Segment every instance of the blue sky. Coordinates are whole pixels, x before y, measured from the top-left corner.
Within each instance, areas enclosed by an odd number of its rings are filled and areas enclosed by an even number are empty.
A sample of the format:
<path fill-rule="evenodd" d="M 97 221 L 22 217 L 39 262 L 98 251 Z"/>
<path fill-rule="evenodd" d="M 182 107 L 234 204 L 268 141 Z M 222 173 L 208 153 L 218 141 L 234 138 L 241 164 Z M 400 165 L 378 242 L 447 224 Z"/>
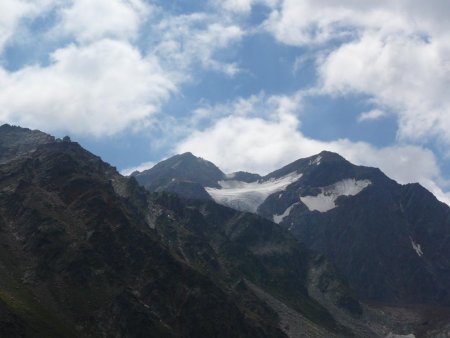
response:
<path fill-rule="evenodd" d="M 190 151 L 214 162 L 225 171 L 246 170 L 265 173 L 299 158 L 312 155 L 324 149 L 335 151 L 357 164 L 376 166 L 401 183 L 420 182 L 443 201 L 450 202 L 450 92 L 450 3 L 442 0 L 355 1 L 351 0 L 205 0 L 199 1 L 119 0 L 1 0 L 0 7 L 0 121 L 39 129 L 57 136 L 68 135 L 124 172 L 148 167 L 160 160 L 179 152 Z"/>

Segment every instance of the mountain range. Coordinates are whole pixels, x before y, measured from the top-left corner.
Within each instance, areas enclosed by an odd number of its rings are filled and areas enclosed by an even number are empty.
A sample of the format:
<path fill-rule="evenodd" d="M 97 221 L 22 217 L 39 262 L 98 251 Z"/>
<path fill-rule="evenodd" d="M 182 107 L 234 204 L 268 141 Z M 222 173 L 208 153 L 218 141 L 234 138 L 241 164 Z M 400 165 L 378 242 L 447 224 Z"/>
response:
<path fill-rule="evenodd" d="M 417 183 L 402 185 L 389 178 L 378 169 L 353 165 L 337 154 L 325 151 L 317 155 L 298 160 L 264 176 L 241 172 L 225 174 L 213 164 L 189 153 L 175 156 L 158 164 L 150 169 L 133 175 L 141 185 L 152 191 L 170 191 L 186 198 L 212 200 L 225 206 L 259 215 L 277 224 L 289 232 L 311 250 L 321 253 L 334 264 L 339 274 L 345 277 L 359 299 L 365 302 L 418 307 L 429 304 L 447 307 L 450 303 L 450 208 Z M 196 177 L 205 177 L 204 171 L 208 172 L 208 182 L 202 181 Z M 185 167 L 184 162 L 190 168 L 187 173 L 179 169 Z"/>
<path fill-rule="evenodd" d="M 336 154 L 324 152 L 314 157 L 297 161 L 266 176 L 242 172 L 226 175 L 215 165 L 189 153 L 176 156 L 160 163 L 150 170 L 124 178 L 116 169 L 68 138 L 58 139 L 41 132 L 3 124 L 0 131 L 0 337 L 402 337 L 444 337 L 449 331 L 449 295 L 448 207 L 419 185 L 398 185 L 377 169 L 354 166 Z"/>

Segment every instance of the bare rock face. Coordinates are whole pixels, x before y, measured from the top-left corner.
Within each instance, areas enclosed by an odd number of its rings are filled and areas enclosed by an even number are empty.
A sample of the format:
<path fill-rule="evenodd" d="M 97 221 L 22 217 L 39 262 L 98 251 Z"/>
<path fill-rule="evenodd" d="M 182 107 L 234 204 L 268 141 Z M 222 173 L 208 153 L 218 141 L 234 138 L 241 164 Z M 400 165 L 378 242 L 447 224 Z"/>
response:
<path fill-rule="evenodd" d="M 38 130 L 32 130 L 6 124 L 0 126 L 0 163 L 5 162 L 16 157 L 33 151 L 40 145 L 55 142 L 55 138 Z"/>
<path fill-rule="evenodd" d="M 289 307 L 311 325 L 332 336 L 351 335 L 353 330 L 336 321 L 331 313 L 308 293 L 308 273 L 315 256 L 286 231 L 277 225 L 258 216 L 239 212 L 219 205 L 210 200 L 183 199 L 166 193 L 150 194 L 138 185 L 134 178 L 124 178 L 112 167 L 70 140 L 56 141 L 43 133 L 7 126 L 2 127 L 6 134 L 4 162 L 0 164 L 0 301 L 0 333 L 12 337 L 63 337 L 95 336 L 148 337 L 285 337 L 279 313 L 254 287 Z M 355 318 L 360 318 L 359 304 L 345 284 L 338 279 L 335 291 L 321 295 L 336 305 L 343 297 L 351 299 L 354 307 L 336 307 L 335 312 L 344 312 Z M 214 166 L 186 155 L 188 162 L 207 167 L 215 180 L 223 176 Z M 180 187 L 186 189 L 192 187 L 188 184 Z"/>
<path fill-rule="evenodd" d="M 121 178 L 120 185 L 115 181 L 121 176 L 110 166 L 72 142 L 55 142 L 39 133 L 14 128 L 13 132 L 21 136 L 32 133 L 24 138 L 27 142 L 12 140 L 10 127 L 7 127 L 7 138 L 14 149 L 20 149 L 12 159 L 13 150 L 7 152 L 10 160 L 0 164 L 0 312 L 0 335 L 7 337 L 88 337 L 109 336 L 132 337 L 272 337 L 283 336 L 274 321 L 270 324 L 246 316 L 242 308 L 238 307 L 235 295 L 214 283 L 211 279 L 173 254 L 149 223 L 160 215 L 168 215 L 171 211 L 151 201 L 147 193 L 132 180 Z M 263 307 L 262 303 L 255 302 L 256 307 Z"/>
<path fill-rule="evenodd" d="M 379 169 L 354 165 L 335 153 L 323 152 L 317 155 L 296 161 L 263 177 L 249 174 L 226 175 L 218 181 L 205 183 L 199 177 L 191 176 L 190 181 L 203 187 L 217 203 L 258 214 L 280 225 L 301 241 L 309 248 L 323 254 L 334 264 L 338 273 L 345 277 L 360 299 L 393 304 L 432 304 L 450 307 L 450 208 L 436 199 L 431 193 L 418 184 L 401 185 L 387 177 Z M 159 190 L 165 190 L 164 186 L 160 186 Z"/>

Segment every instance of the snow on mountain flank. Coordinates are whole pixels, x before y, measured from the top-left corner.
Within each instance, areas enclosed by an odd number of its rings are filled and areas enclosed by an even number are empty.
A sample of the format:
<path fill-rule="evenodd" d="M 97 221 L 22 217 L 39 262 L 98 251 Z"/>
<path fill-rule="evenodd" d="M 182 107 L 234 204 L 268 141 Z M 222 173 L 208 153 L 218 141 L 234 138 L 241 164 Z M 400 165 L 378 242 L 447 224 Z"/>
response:
<path fill-rule="evenodd" d="M 335 201 L 341 196 L 355 196 L 367 187 L 372 183 L 370 180 L 365 180 L 345 179 L 329 186 L 320 188 L 322 192 L 315 196 L 306 196 L 300 197 L 300 200 L 307 206 L 310 211 L 326 212 L 336 207 Z"/>
<path fill-rule="evenodd" d="M 410 236 L 411 243 L 413 248 L 416 252 L 419 257 L 422 257 L 423 256 L 423 252 L 420 244 L 417 244 Z"/>
<path fill-rule="evenodd" d="M 316 166 L 320 165 L 322 158 L 322 156 L 321 155 L 317 156 L 314 160 L 310 160 L 309 162 L 309 165 L 316 165 Z"/>
<path fill-rule="evenodd" d="M 399 334 L 390 333 L 385 337 L 388 338 L 415 338 L 417 337 L 413 334 L 409 334 L 405 335 Z"/>
<path fill-rule="evenodd" d="M 234 180 L 220 181 L 218 182 L 221 187 L 220 189 L 207 187 L 206 190 L 213 199 L 218 203 L 238 210 L 251 212 L 255 213 L 257 209 L 269 195 L 284 190 L 289 185 L 302 177 L 302 173 L 293 172 L 277 179 L 272 178 L 266 181 L 259 181 L 248 183 Z"/>
<path fill-rule="evenodd" d="M 294 206 L 298 204 L 299 203 L 295 203 L 289 207 L 285 210 L 283 214 L 279 215 L 273 215 L 273 222 L 280 224 L 283 220 L 285 217 L 289 216 L 290 213 Z"/>

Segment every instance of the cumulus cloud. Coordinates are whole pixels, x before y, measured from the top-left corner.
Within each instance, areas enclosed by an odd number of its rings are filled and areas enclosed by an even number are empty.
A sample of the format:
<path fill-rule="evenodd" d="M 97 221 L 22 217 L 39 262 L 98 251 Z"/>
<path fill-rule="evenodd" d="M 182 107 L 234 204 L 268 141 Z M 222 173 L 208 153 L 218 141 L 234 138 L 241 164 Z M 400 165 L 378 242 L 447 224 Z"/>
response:
<path fill-rule="evenodd" d="M 421 143 L 425 140 L 438 140 L 450 145 L 450 131 L 446 126 L 450 125 L 450 98 L 448 94 L 450 75 L 449 21 L 443 19 L 444 13 L 448 13 L 450 6 L 449 1 L 437 0 L 425 2 L 416 0 L 410 1 L 390 1 L 384 0 L 375 2 L 346 0 L 337 2 L 332 0 L 285 0 L 274 9 L 265 24 L 267 30 L 283 43 L 298 46 L 313 45 L 320 51 L 317 63 L 320 78 L 319 86 L 323 93 L 334 95 L 345 95 L 349 93 L 363 93 L 380 105 L 388 107 L 390 112 L 397 115 L 399 122 L 398 136 L 403 140 L 410 140 Z"/>
<path fill-rule="evenodd" d="M 48 61 L 26 65 L 14 71 L 0 67 L 0 104 L 2 108 L 0 114 L 1 121 L 45 130 L 97 136 L 113 135 L 131 127 L 143 127 L 149 122 L 172 93 L 178 90 L 179 83 L 171 71 L 164 68 L 156 55 L 144 55 L 135 42 L 142 24 L 150 17 L 152 6 L 141 0 L 34 0 L 0 0 L 0 55 L 4 46 L 9 40 L 17 45 L 28 42 L 17 37 L 18 32 L 27 33 L 38 18 L 40 26 L 44 22 L 45 32 L 41 32 L 34 37 L 42 44 L 42 51 L 48 53 Z"/>
<path fill-rule="evenodd" d="M 254 1 L 252 0 L 224 0 L 226 1 L 221 1 L 222 5 L 225 9 L 230 10 L 236 12 L 242 12 L 247 13 L 250 11 Z"/>
<path fill-rule="evenodd" d="M 198 69 L 215 70 L 232 77 L 238 70 L 238 66 L 232 62 L 224 61 L 217 52 L 239 41 L 244 34 L 240 27 L 216 15 L 203 13 L 187 15 L 174 15 L 157 8 L 142 0 L 39 0 L 35 1 L 5 0 L 0 3 L 0 49 L 23 20 L 37 17 L 53 10 L 55 19 L 47 22 L 53 26 L 49 29 L 51 37 L 63 38 L 64 43 L 69 43 L 49 52 L 49 62 L 25 66 L 15 71 L 0 68 L 0 103 L 1 107 L 0 121 L 51 131 L 61 131 L 85 135 L 106 136 L 115 134 L 133 127 L 140 128 L 154 124 L 156 114 L 173 93 L 177 92 L 183 84 L 194 79 Z M 145 22 L 148 35 L 140 35 Z M 147 40 L 144 46 L 137 43 L 138 36 L 142 41 Z"/>
<path fill-rule="evenodd" d="M 389 37 L 383 38 L 376 34 L 367 33 L 358 40 L 344 45 L 329 55 L 320 66 L 320 71 L 323 89 L 327 93 L 344 93 L 355 92 L 362 93 L 372 96 L 377 102 L 393 108 L 399 118 L 399 135 L 404 138 L 423 140 L 430 137 L 439 137 L 450 143 L 450 133 L 446 126 L 450 125 L 450 97 L 446 94 L 450 83 L 450 68 L 447 64 L 444 42 L 439 40 L 428 42 L 418 38 Z"/>
<path fill-rule="evenodd" d="M 226 10 L 234 13 L 247 14 L 251 11 L 252 7 L 257 4 L 265 5 L 270 7 L 274 7 L 278 2 L 278 0 L 219 0 L 221 1 L 216 0 L 212 0 L 212 3 L 217 6 L 219 6 Z"/>
<path fill-rule="evenodd" d="M 57 28 L 67 34 L 73 35 L 78 41 L 87 42 L 105 38 L 132 39 L 136 37 L 141 24 L 149 14 L 150 10 L 150 6 L 141 0 L 77 0 L 70 3 L 70 5 L 62 9 L 60 14 L 61 21 Z"/>
<path fill-rule="evenodd" d="M 19 28 L 24 19 L 31 19 L 36 17 L 39 15 L 44 13 L 49 10 L 58 3 L 58 0 L 37 0 L 33 1 L 21 0 L 2 0 L 0 3 L 0 53 L 4 49 L 5 45 L 9 42 Z"/>
<path fill-rule="evenodd" d="M 17 1 L 11 0 L 7 0 L 0 2 L 0 51 L 12 35 L 18 24 L 23 15 L 29 11 L 29 6 L 24 2 Z"/>
<path fill-rule="evenodd" d="M 105 135 L 112 135 L 149 118 L 158 110 L 160 105 L 176 88 L 170 77 L 160 66 L 157 59 L 150 57 L 143 57 L 137 49 L 124 42 L 106 39 L 84 46 L 71 45 L 53 52 L 49 66 L 30 66 L 15 72 L 10 72 L 0 69 L 0 104 L 2 108 L 0 115 L 2 121 L 45 130 L 63 130 L 78 134 Z"/>
<path fill-rule="evenodd" d="M 361 122 L 371 120 L 376 120 L 382 117 L 386 116 L 386 113 L 383 111 L 379 109 L 374 109 L 369 111 L 361 113 L 358 118 L 358 121 Z"/>
<path fill-rule="evenodd" d="M 237 112 L 219 119 L 211 126 L 193 133 L 179 143 L 175 149 L 176 153 L 190 151 L 215 163 L 227 172 L 242 170 L 261 173 L 266 173 L 300 158 L 311 156 L 325 150 L 337 152 L 356 164 L 379 167 L 389 176 L 401 183 L 419 182 L 436 194 L 441 200 L 450 203 L 450 195 L 443 192 L 436 182 L 440 182 L 442 178 L 435 156 L 430 150 L 417 146 L 394 146 L 382 148 L 377 148 L 363 142 L 353 142 L 347 139 L 341 139 L 329 142 L 321 141 L 304 136 L 299 130 L 300 122 L 297 116 L 301 105 L 300 94 L 293 97 L 273 97 L 261 96 L 257 105 L 252 97 L 249 104 L 256 107 L 265 104 L 272 111 L 264 117 L 259 117 L 250 115 L 242 116 Z M 230 104 L 230 112 L 236 105 Z"/>
<path fill-rule="evenodd" d="M 419 0 L 399 1 L 382 0 L 378 1 L 330 0 L 283 0 L 280 5 L 275 7 L 265 25 L 267 30 L 273 34 L 279 41 L 293 45 L 318 44 L 327 42 L 332 39 L 357 37 L 361 31 L 370 30 L 380 31 L 384 34 L 392 34 L 397 32 L 412 33 L 427 33 L 439 36 L 447 33 L 450 25 L 447 20 L 443 20 L 450 9 L 449 3 L 444 0 L 432 0 L 425 3 Z"/>
<path fill-rule="evenodd" d="M 239 70 L 237 63 L 222 60 L 218 52 L 231 46 L 239 42 L 244 34 L 240 27 L 222 18 L 216 16 L 203 13 L 194 13 L 194 14 L 175 16 L 167 16 L 155 26 L 155 34 L 159 37 L 158 42 L 152 52 L 159 56 L 172 68 L 185 72 L 195 66 L 200 66 L 202 68 L 221 72 L 231 76 L 235 75 Z"/>

